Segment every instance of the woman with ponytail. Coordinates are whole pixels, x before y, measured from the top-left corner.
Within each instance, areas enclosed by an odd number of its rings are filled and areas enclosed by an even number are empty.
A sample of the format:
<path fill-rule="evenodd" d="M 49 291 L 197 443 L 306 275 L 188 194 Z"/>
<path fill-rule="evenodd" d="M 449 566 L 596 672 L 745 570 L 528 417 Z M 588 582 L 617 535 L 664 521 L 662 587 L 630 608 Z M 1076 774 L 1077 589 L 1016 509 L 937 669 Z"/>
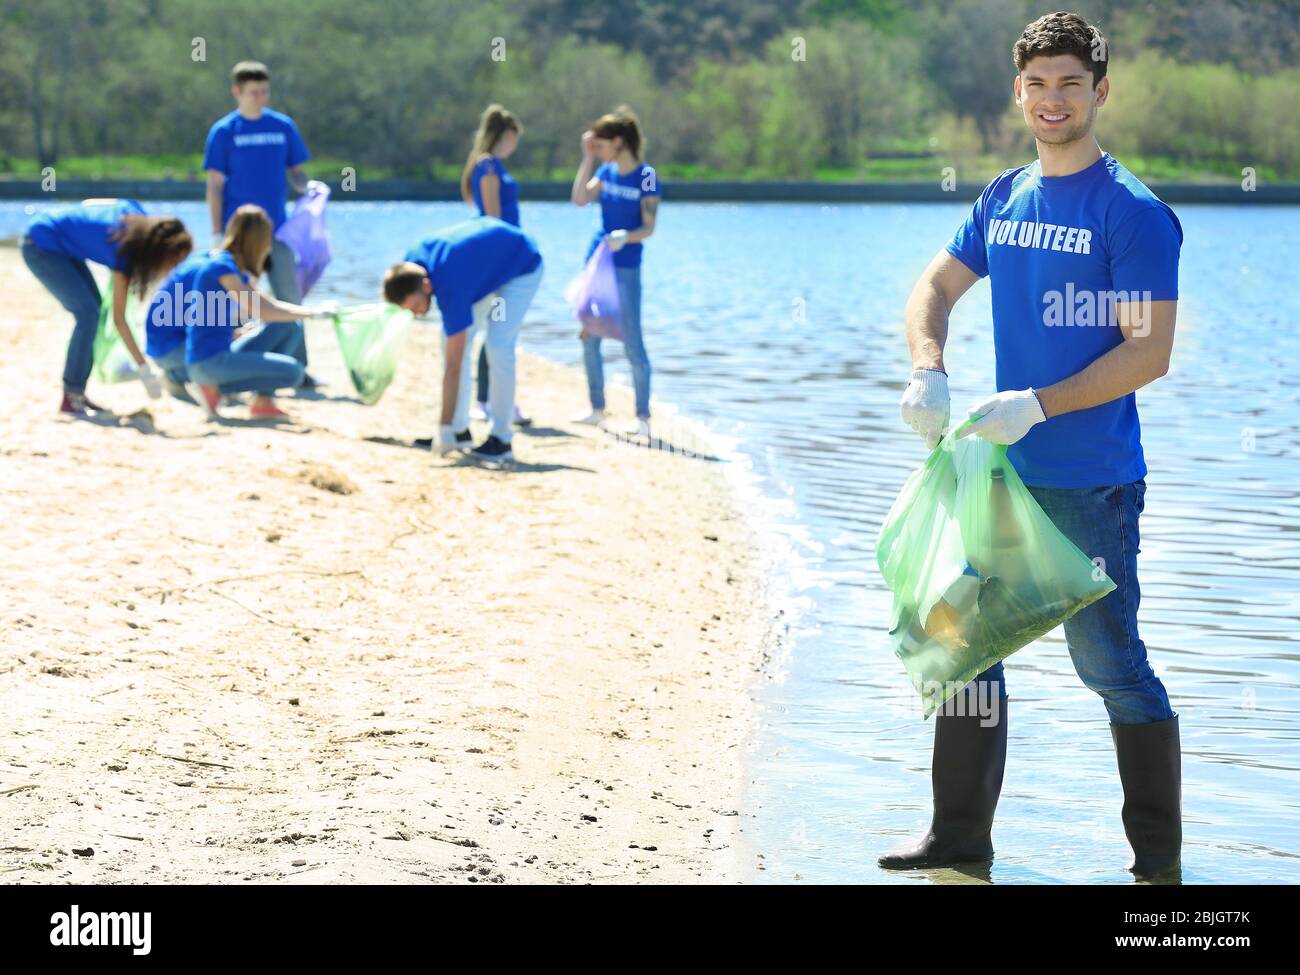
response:
<path fill-rule="evenodd" d="M 183 325 L 185 337 L 185 367 L 192 384 L 192 397 L 215 419 L 222 395 L 250 391 L 256 394 L 250 409 L 250 419 L 281 420 L 289 417 L 272 399 L 276 389 L 297 387 L 302 382 L 304 367 L 292 354 L 297 340 L 292 331 L 261 328 L 235 338 L 236 330 L 247 320 L 255 319 L 263 323 L 288 322 L 332 313 L 329 307 L 310 308 L 272 298 L 256 290 L 253 283 L 260 277 L 272 248 L 274 227 L 266 211 L 256 204 L 245 204 L 234 210 L 218 249 L 181 279 L 171 298 L 172 307 L 164 312 L 174 326 Z"/>
<path fill-rule="evenodd" d="M 173 216 L 147 216 L 138 201 L 96 198 L 75 206 L 41 214 L 28 225 L 21 242 L 21 254 L 30 271 L 74 317 L 75 324 L 65 358 L 61 414 L 80 417 L 103 410 L 84 395 L 91 369 L 102 296 L 86 261 L 110 268 L 113 322 L 150 398 L 158 398 L 161 389 L 158 376 L 138 346 L 126 322 L 125 313 L 128 291 L 133 289 L 142 301 L 155 283 L 190 254 L 193 241 L 180 220 Z"/>
<path fill-rule="evenodd" d="M 522 128 L 515 115 L 502 106 L 494 103 L 488 106 L 483 113 L 461 179 L 461 195 L 465 202 L 475 207 L 480 215 L 498 218 L 516 227 L 520 227 L 519 200 L 519 185 L 503 163 L 517 148 Z M 480 348 L 477 376 L 477 413 L 480 418 L 491 419 L 488 405 L 490 377 L 486 341 Z M 515 404 L 513 423 L 525 427 L 532 423 Z"/>
<path fill-rule="evenodd" d="M 655 170 L 642 161 L 643 141 L 639 120 L 626 105 L 598 119 L 581 137 L 583 157 L 574 180 L 571 199 L 577 207 L 600 200 L 602 220 L 586 252 L 588 260 L 602 240 L 612 249 L 621 308 L 625 350 L 633 376 L 637 418 L 625 432 L 649 438 L 651 369 L 642 334 L 640 273 L 643 243 L 654 233 L 661 190 Z M 591 408 L 591 412 L 575 421 L 594 425 L 602 424 L 605 418 L 604 378 L 599 336 L 582 334 Z"/>

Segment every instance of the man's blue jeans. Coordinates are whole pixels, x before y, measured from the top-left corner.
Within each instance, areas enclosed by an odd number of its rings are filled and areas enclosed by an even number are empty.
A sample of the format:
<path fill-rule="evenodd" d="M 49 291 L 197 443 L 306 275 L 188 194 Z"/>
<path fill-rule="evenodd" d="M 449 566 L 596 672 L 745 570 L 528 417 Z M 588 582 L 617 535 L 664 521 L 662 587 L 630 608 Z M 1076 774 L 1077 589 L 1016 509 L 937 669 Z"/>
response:
<path fill-rule="evenodd" d="M 1029 486 L 1029 490 L 1058 529 L 1092 560 L 1102 559 L 1101 566 L 1117 586 L 1115 590 L 1074 615 L 1064 623 L 1067 646 L 1075 668 L 1084 685 L 1101 696 L 1111 721 L 1116 724 L 1142 724 L 1174 717 L 1165 689 L 1149 664 L 1145 645 L 1138 635 L 1137 617 L 1140 595 L 1136 564 L 1139 547 L 1139 517 L 1144 507 L 1145 479 L 1128 484 L 1082 489 L 1049 488 Z M 1006 693 L 1003 666 L 998 663 L 975 679 L 997 682 L 999 696 Z"/>
<path fill-rule="evenodd" d="M 641 292 L 640 267 L 616 267 L 615 271 L 621 306 L 625 353 L 632 371 L 637 416 L 647 420 L 650 416 L 651 368 L 644 343 L 641 322 Z M 589 386 L 590 400 L 593 410 L 603 410 L 605 406 L 604 379 L 600 336 L 590 336 L 583 340 L 585 368 Z"/>
<path fill-rule="evenodd" d="M 303 299 L 296 279 L 296 260 L 293 250 L 283 241 L 277 238 L 273 241 L 271 253 L 272 267 L 267 273 L 272 292 L 278 300 L 300 305 Z M 271 330 L 275 336 L 276 351 L 296 359 L 305 369 L 307 365 L 307 348 L 303 321 L 267 323 L 264 328 Z"/>
<path fill-rule="evenodd" d="M 93 364 L 93 352 L 100 308 L 100 294 L 96 283 L 85 261 L 46 251 L 24 236 L 21 243 L 21 254 L 24 261 L 35 276 L 74 317 L 75 324 L 66 354 L 62 381 L 65 392 L 83 395 Z"/>
<path fill-rule="evenodd" d="M 511 279 L 472 306 L 472 326 L 467 331 L 461 367 L 457 402 L 453 414 L 452 428 L 458 432 L 468 429 L 475 343 L 479 335 L 483 335 L 490 373 L 489 404 L 492 416 L 491 435 L 508 444 L 512 442 L 512 425 L 516 387 L 516 348 L 524 317 L 540 285 L 545 267 L 539 265 L 536 269 Z M 447 342 L 443 331 L 442 348 L 445 362 Z"/>
<path fill-rule="evenodd" d="M 232 344 L 230 349 L 200 361 L 188 364 L 188 374 L 193 381 L 206 385 L 216 385 L 222 394 L 251 391 L 261 396 L 272 396 L 277 389 L 297 387 L 302 382 L 303 366 L 284 349 L 293 347 L 293 332 L 263 326 L 255 332 L 243 336 Z"/>

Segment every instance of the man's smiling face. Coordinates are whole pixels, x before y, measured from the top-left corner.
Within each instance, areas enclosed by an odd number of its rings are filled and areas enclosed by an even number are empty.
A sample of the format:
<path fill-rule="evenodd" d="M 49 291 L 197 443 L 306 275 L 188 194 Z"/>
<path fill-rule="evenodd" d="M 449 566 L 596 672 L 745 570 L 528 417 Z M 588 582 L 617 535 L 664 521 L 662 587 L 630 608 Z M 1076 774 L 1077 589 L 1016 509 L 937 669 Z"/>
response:
<path fill-rule="evenodd" d="M 1033 58 L 1016 77 L 1014 84 L 1016 100 L 1032 133 L 1039 142 L 1052 145 L 1062 145 L 1088 136 L 1093 131 L 1097 109 L 1106 101 L 1110 81 L 1105 77 L 1094 87 L 1092 74 L 1088 66 L 1073 54 Z"/>

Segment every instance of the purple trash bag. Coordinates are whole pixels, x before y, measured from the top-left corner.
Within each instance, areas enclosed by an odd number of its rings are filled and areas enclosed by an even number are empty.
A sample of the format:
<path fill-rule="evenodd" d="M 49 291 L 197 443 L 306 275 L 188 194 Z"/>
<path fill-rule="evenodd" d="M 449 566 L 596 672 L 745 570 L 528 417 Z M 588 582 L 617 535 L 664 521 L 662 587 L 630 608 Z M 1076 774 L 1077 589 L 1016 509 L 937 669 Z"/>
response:
<path fill-rule="evenodd" d="M 319 279 L 333 256 L 325 222 L 325 207 L 330 195 L 329 186 L 313 180 L 296 203 L 291 215 L 276 233 L 277 239 L 284 241 L 295 254 L 295 272 L 300 294 L 303 298 Z"/>
<path fill-rule="evenodd" d="M 575 309 L 575 315 L 587 334 L 623 341 L 622 317 L 612 252 L 602 240 L 582 271 L 566 288 L 564 297 Z"/>

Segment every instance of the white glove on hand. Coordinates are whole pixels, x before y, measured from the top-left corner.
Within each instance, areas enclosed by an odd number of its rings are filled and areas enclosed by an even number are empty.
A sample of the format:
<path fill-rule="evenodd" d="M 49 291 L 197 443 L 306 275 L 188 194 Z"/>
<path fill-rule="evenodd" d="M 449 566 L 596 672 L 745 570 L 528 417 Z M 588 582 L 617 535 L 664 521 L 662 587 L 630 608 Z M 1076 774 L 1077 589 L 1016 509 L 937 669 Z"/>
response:
<path fill-rule="evenodd" d="M 340 307 L 338 301 L 327 301 L 315 306 L 313 313 L 314 317 L 336 317 Z"/>
<path fill-rule="evenodd" d="M 627 242 L 628 234 L 628 230 L 616 230 L 609 233 L 606 239 L 611 251 L 618 252 Z"/>
<path fill-rule="evenodd" d="M 1019 441 L 1036 424 L 1045 421 L 1046 417 L 1040 401 L 1033 389 L 1001 392 L 989 397 L 969 410 L 967 415 L 974 420 L 959 436 L 975 435 L 994 443 L 1008 445 Z"/>
<path fill-rule="evenodd" d="M 450 425 L 441 425 L 439 428 L 439 434 L 435 449 L 438 454 L 443 455 L 458 450 L 459 446 L 456 440 L 454 428 Z"/>
<path fill-rule="evenodd" d="M 137 375 L 145 389 L 150 399 L 157 400 L 162 396 L 162 390 L 160 378 L 149 360 L 145 360 L 137 366 Z"/>
<path fill-rule="evenodd" d="M 318 180 L 309 180 L 306 186 L 306 195 L 311 195 L 317 193 L 326 191 L 328 188 L 326 184 Z"/>
<path fill-rule="evenodd" d="M 936 369 L 923 368 L 912 371 L 900 403 L 900 409 L 903 421 L 926 441 L 927 449 L 933 450 L 946 431 L 950 415 L 950 399 L 946 374 Z"/>

